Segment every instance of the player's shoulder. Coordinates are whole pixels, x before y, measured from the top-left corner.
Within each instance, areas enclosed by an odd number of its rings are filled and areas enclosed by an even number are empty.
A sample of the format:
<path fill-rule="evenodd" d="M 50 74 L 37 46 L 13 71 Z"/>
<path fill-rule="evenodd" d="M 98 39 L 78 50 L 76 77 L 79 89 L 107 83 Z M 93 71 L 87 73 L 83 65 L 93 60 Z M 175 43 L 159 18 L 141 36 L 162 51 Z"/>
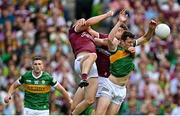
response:
<path fill-rule="evenodd" d="M 31 75 L 32 73 L 32 71 L 27 71 L 23 74 L 22 75 L 22 76 Z"/>
<path fill-rule="evenodd" d="M 51 78 L 52 78 L 52 76 L 49 72 L 43 71 L 43 76 L 45 76 Z"/>
<path fill-rule="evenodd" d="M 75 26 L 74 25 L 69 28 L 69 33 L 75 33 Z"/>

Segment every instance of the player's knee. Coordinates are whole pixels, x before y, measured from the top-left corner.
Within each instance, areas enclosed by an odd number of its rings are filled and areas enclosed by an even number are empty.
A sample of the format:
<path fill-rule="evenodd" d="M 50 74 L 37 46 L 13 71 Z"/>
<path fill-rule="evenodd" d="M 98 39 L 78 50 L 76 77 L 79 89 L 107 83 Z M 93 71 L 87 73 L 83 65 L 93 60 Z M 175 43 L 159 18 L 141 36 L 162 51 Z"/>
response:
<path fill-rule="evenodd" d="M 97 54 L 95 53 L 91 53 L 90 56 L 92 59 L 96 60 L 97 58 Z"/>
<path fill-rule="evenodd" d="M 88 105 L 90 105 L 94 103 L 95 102 L 95 98 L 87 98 L 86 101 Z"/>

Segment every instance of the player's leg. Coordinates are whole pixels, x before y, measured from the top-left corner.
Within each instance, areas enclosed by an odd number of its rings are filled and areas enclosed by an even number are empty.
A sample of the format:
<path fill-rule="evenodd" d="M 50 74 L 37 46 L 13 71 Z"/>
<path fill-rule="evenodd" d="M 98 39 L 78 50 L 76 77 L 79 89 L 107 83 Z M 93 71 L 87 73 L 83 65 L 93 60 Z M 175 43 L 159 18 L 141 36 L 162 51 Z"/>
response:
<path fill-rule="evenodd" d="M 73 97 L 73 103 L 71 107 L 71 113 L 75 108 L 84 98 L 85 93 L 84 92 L 84 88 L 81 88 L 79 87 Z M 80 75 L 81 73 L 81 69 L 80 66 L 81 68 L 81 63 L 83 59 L 84 58 L 88 56 L 81 56 L 77 58 L 76 57 L 74 64 L 74 68 L 76 73 Z"/>
<path fill-rule="evenodd" d="M 85 90 L 85 98 L 82 102 L 78 104 L 72 113 L 73 114 L 79 114 L 85 110 L 88 106 L 94 103 L 95 99 L 96 92 L 97 88 L 97 78 L 90 78 L 87 80 L 89 84 L 86 88 L 85 86 L 84 92 Z"/>
<path fill-rule="evenodd" d="M 117 115 L 118 112 L 120 108 L 120 105 L 119 104 L 111 103 L 107 110 L 106 115 Z"/>
<path fill-rule="evenodd" d="M 98 98 L 97 103 L 96 110 L 95 111 L 95 115 L 105 115 L 108 108 L 111 102 L 111 98 L 107 95 L 108 96 L 102 96 Z"/>
<path fill-rule="evenodd" d="M 81 103 L 77 105 L 75 109 L 72 113 L 75 114 L 79 114 L 83 111 L 90 105 L 94 103 L 95 99 L 95 97 L 97 89 L 97 78 L 98 76 L 96 64 L 94 63 L 92 66 L 92 67 L 88 75 L 89 78 L 87 80 L 89 84 L 86 88 L 85 86 L 85 98 Z M 96 78 L 93 78 L 94 77 Z"/>
<path fill-rule="evenodd" d="M 79 87 L 76 92 L 73 98 L 73 103 L 71 107 L 71 111 L 73 111 L 78 104 L 84 99 L 84 88 L 81 88 Z"/>
<path fill-rule="evenodd" d="M 101 77 L 99 77 L 98 80 L 98 87 L 96 95 L 97 101 L 95 113 L 95 115 L 105 115 L 106 112 L 112 100 L 113 95 L 112 94 L 111 86 L 109 84 L 107 80 L 107 78 Z"/>
<path fill-rule="evenodd" d="M 81 78 L 83 79 L 87 79 L 88 75 L 89 72 L 92 67 L 93 63 L 96 61 L 97 57 L 96 53 L 89 53 L 83 57 L 81 61 Z"/>
<path fill-rule="evenodd" d="M 120 107 L 126 96 L 126 87 L 124 86 L 120 86 L 115 84 L 111 82 L 112 83 L 113 91 L 114 96 L 115 95 L 112 100 L 110 106 L 109 106 L 107 111 L 106 114 L 109 115 L 117 115 L 118 111 L 119 111 Z"/>

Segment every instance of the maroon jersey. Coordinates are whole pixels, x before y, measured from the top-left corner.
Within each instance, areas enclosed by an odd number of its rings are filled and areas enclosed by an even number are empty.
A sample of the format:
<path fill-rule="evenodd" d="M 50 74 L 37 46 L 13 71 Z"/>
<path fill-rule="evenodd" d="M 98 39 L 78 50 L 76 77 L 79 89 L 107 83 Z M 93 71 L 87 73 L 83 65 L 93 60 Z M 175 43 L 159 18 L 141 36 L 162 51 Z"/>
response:
<path fill-rule="evenodd" d="M 97 58 L 96 63 L 98 71 L 98 75 L 102 77 L 106 77 L 107 78 L 110 74 L 109 70 L 110 64 L 110 58 L 109 60 L 110 53 L 108 51 L 108 47 L 106 46 L 100 46 L 102 47 L 98 47 L 96 48 Z M 103 39 L 107 38 L 109 36 L 106 34 L 100 34 L 100 38 Z"/>
<path fill-rule="evenodd" d="M 76 57 L 78 53 L 85 51 L 87 52 L 94 53 L 96 52 L 96 47 L 93 40 L 94 40 L 94 37 L 87 32 L 88 31 L 79 32 L 75 32 L 74 27 L 72 27 L 71 29 L 70 27 L 69 34 L 69 39 L 71 46 L 73 50 L 73 52 L 75 56 Z"/>

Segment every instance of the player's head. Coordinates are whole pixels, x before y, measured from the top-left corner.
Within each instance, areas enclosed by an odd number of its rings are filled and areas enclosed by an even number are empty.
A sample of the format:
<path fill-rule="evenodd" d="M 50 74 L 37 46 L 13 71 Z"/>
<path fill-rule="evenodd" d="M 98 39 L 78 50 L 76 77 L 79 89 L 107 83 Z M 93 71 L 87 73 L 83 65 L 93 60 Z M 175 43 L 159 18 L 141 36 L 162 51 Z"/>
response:
<path fill-rule="evenodd" d="M 128 30 L 128 28 L 125 24 L 121 24 L 118 29 L 116 33 L 115 32 L 115 37 L 119 40 L 120 40 L 122 35 L 124 31 Z"/>
<path fill-rule="evenodd" d="M 128 47 L 133 47 L 134 41 L 134 39 L 135 35 L 128 31 L 124 31 L 121 36 L 121 46 L 125 48 L 126 49 L 130 48 Z"/>
<path fill-rule="evenodd" d="M 34 58 L 33 56 L 32 63 L 32 68 L 35 73 L 39 73 L 43 70 L 44 66 L 43 59 L 44 61 L 44 58 L 40 56 L 35 56 Z"/>

